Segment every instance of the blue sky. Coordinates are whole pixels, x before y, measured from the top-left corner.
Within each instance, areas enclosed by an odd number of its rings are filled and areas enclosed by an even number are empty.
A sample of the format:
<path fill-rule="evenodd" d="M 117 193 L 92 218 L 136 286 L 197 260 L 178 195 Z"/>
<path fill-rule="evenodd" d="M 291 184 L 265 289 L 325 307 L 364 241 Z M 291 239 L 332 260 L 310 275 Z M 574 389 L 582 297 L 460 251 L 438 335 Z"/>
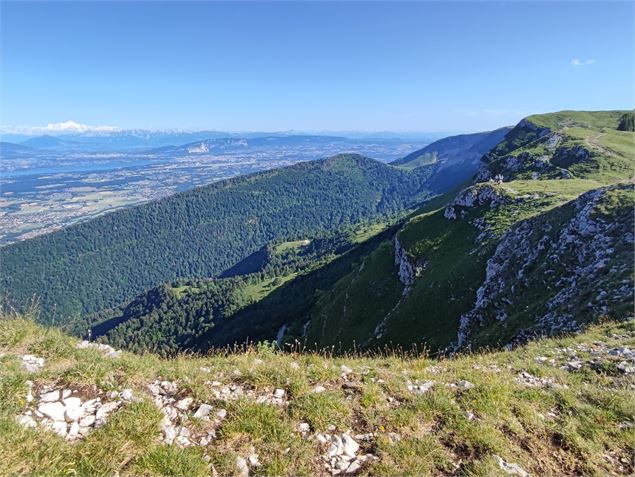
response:
<path fill-rule="evenodd" d="M 419 2 L 397 3 L 245 2 L 141 3 L 123 2 L 16 3 L 2 2 L 2 124 L 37 126 L 69 120 L 91 125 L 106 124 L 124 128 L 250 130 L 476 131 L 511 124 L 527 114 L 565 109 L 617 109 L 634 107 L 634 2 L 603 2 Z"/>

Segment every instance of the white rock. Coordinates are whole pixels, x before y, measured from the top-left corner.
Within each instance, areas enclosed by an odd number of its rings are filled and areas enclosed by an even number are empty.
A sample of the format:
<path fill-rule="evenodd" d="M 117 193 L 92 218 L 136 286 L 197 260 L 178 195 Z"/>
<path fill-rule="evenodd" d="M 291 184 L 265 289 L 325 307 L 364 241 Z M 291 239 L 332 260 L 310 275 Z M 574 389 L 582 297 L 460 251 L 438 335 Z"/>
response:
<path fill-rule="evenodd" d="M 472 389 L 474 386 L 474 384 L 466 380 L 461 380 L 456 383 L 457 387 L 458 387 L 465 390 Z"/>
<path fill-rule="evenodd" d="M 353 370 L 345 365 L 341 365 L 341 368 L 340 368 L 343 374 L 349 374 L 353 372 Z"/>
<path fill-rule="evenodd" d="M 249 465 L 253 467 L 257 467 L 261 465 L 259 461 L 259 458 L 257 454 L 256 453 L 252 453 L 252 454 L 248 456 L 248 461 Z"/>
<path fill-rule="evenodd" d="M 72 423 L 76 422 L 82 417 L 83 413 L 82 408 L 80 407 L 66 407 L 64 416 L 66 421 L 70 423 Z"/>
<path fill-rule="evenodd" d="M 531 477 L 530 474 L 523 469 L 517 464 L 513 463 L 509 463 L 497 455 L 492 455 L 497 461 L 500 467 L 503 471 L 509 475 L 512 475 L 518 477 Z"/>
<path fill-rule="evenodd" d="M 54 402 L 59 400 L 60 398 L 60 392 L 59 390 L 55 390 L 40 395 L 39 401 L 43 403 L 50 402 Z"/>
<path fill-rule="evenodd" d="M 313 389 L 312 392 L 315 393 L 321 393 L 326 391 L 326 389 L 324 386 L 320 385 L 316 385 Z"/>
<path fill-rule="evenodd" d="M 417 386 L 416 385 L 416 390 L 420 393 L 425 393 L 429 391 L 435 384 L 435 382 L 433 381 L 429 381 L 424 383 Z"/>
<path fill-rule="evenodd" d="M 302 433 L 306 433 L 310 431 L 310 426 L 309 424 L 305 422 L 301 422 L 298 426 L 298 431 Z"/>
<path fill-rule="evenodd" d="M 97 408 L 100 404 L 101 400 L 100 398 L 96 398 L 83 402 L 82 407 L 85 413 L 93 413 Z"/>
<path fill-rule="evenodd" d="M 331 444 L 328 450 L 327 451 L 327 457 L 332 457 L 343 454 L 343 444 L 341 438 L 338 436 L 333 436 Z"/>
<path fill-rule="evenodd" d="M 69 397 L 63 400 L 64 405 L 68 408 L 80 408 L 82 404 L 81 403 L 81 399 L 77 397 Z"/>
<path fill-rule="evenodd" d="M 96 418 L 95 419 L 95 415 L 91 414 L 88 415 L 83 417 L 79 420 L 79 425 L 82 427 L 88 427 L 92 426 L 95 422 Z"/>
<path fill-rule="evenodd" d="M 65 421 L 64 413 L 65 409 L 64 405 L 61 402 L 58 401 L 54 402 L 49 402 L 38 405 L 38 411 L 55 421 Z"/>
<path fill-rule="evenodd" d="M 216 414 L 219 419 L 224 419 L 227 415 L 227 411 L 224 409 L 220 409 Z"/>
<path fill-rule="evenodd" d="M 25 415 L 18 415 L 16 419 L 19 424 L 25 427 L 33 428 L 36 427 L 36 422 L 31 416 Z"/>
<path fill-rule="evenodd" d="M 191 397 L 186 397 L 176 402 L 175 407 L 180 410 L 183 411 L 188 411 L 191 406 L 193 402 L 193 398 Z"/>
<path fill-rule="evenodd" d="M 343 448 L 343 453 L 351 457 L 355 457 L 356 454 L 359 448 L 359 444 L 350 436 L 347 434 L 343 434 L 342 438 Z"/>
<path fill-rule="evenodd" d="M 62 397 L 63 399 L 67 398 L 71 396 L 72 392 L 70 389 L 64 389 L 62 393 Z"/>
<path fill-rule="evenodd" d="M 177 436 L 177 431 L 175 427 L 171 424 L 169 420 L 166 421 L 168 422 L 163 422 L 162 425 L 162 431 L 164 434 L 164 441 L 168 444 L 172 444 Z"/>
<path fill-rule="evenodd" d="M 119 405 L 115 402 L 108 402 L 103 404 L 98 408 L 95 416 L 96 420 L 100 421 L 106 418 L 110 412 L 114 411 L 118 406 Z"/>
<path fill-rule="evenodd" d="M 27 370 L 27 372 L 33 373 L 38 371 L 44 367 L 45 362 L 44 358 L 37 357 L 32 355 L 23 355 L 22 358 L 22 363 L 23 367 Z"/>
<path fill-rule="evenodd" d="M 236 460 L 236 467 L 238 471 L 237 477 L 248 477 L 249 475 L 249 468 L 247 462 L 243 457 L 237 455 Z"/>
<path fill-rule="evenodd" d="M 119 394 L 120 398 L 124 400 L 125 401 L 131 401 L 134 399 L 134 395 L 131 389 L 126 388 L 122 390 Z"/>
<path fill-rule="evenodd" d="M 350 464 L 346 470 L 346 473 L 350 473 L 348 474 L 354 473 L 360 469 L 361 468 L 361 464 L 359 460 L 354 460 L 354 461 L 350 463 Z"/>
<path fill-rule="evenodd" d="M 54 432 L 63 437 L 66 437 L 67 431 L 67 426 L 66 422 L 62 421 L 54 421 L 51 426 L 51 428 Z"/>
<path fill-rule="evenodd" d="M 209 415 L 213 408 L 214 407 L 208 404 L 201 404 L 198 409 L 194 414 L 193 416 L 196 418 L 200 419 Z"/>
<path fill-rule="evenodd" d="M 77 422 L 73 422 L 69 427 L 67 437 L 73 439 L 71 438 L 76 438 L 79 434 L 80 428 L 79 424 Z"/>
<path fill-rule="evenodd" d="M 276 389 L 275 390 L 273 393 L 274 398 L 278 398 L 279 399 L 283 398 L 285 395 L 285 390 L 280 388 Z"/>

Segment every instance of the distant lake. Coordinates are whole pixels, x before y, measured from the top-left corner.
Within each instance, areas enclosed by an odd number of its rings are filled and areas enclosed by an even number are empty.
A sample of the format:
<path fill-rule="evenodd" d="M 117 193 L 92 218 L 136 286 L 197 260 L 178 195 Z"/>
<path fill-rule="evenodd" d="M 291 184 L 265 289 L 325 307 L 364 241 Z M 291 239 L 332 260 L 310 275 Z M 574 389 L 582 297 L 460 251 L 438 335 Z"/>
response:
<path fill-rule="evenodd" d="M 60 173 L 63 172 L 85 172 L 106 171 L 118 169 L 133 169 L 139 167 L 144 167 L 150 165 L 156 165 L 168 163 L 171 160 L 143 159 L 136 160 L 119 160 L 92 162 L 79 162 L 75 164 L 66 164 L 56 165 L 52 164 L 47 166 L 29 168 L 12 171 L 6 171 L 0 172 L 0 176 L 7 179 L 35 175 Z"/>

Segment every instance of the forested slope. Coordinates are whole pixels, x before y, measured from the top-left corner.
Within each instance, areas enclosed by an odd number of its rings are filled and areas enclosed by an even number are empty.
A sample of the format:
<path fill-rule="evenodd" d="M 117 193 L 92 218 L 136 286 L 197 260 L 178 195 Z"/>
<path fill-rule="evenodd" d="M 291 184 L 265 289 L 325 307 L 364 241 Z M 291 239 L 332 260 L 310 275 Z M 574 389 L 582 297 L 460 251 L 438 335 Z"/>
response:
<path fill-rule="evenodd" d="M 181 277 L 190 278 L 215 276 L 232 266 L 270 241 L 285 238 L 302 238 L 322 230 L 331 230 L 381 214 L 392 214 L 423 200 L 430 194 L 425 184 L 429 173 L 425 168 L 404 171 L 358 155 L 340 155 L 326 160 L 298 164 L 290 167 L 232 179 L 178 194 L 155 202 L 116 212 L 56 232 L 1 248 L 0 286 L 4 301 L 22 308 L 33 296 L 39 300 L 42 321 L 61 323 L 83 314 L 114 306 L 153 286 Z"/>

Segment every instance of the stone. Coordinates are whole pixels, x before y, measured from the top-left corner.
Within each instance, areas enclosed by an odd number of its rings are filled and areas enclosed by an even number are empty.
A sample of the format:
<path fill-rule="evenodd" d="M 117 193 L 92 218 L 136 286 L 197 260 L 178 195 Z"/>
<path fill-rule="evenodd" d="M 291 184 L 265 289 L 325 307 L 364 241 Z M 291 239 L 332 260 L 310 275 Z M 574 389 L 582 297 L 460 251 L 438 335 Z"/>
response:
<path fill-rule="evenodd" d="M 63 400 L 65 407 L 70 408 L 80 408 L 82 404 L 81 403 L 81 399 L 77 397 L 69 397 Z"/>
<path fill-rule="evenodd" d="M 236 467 L 238 472 L 237 475 L 239 477 L 248 477 L 249 475 L 249 467 L 246 460 L 242 457 L 237 455 L 236 460 Z"/>
<path fill-rule="evenodd" d="M 273 397 L 275 398 L 282 399 L 285 395 L 285 390 L 283 389 L 277 388 L 273 393 Z"/>
<path fill-rule="evenodd" d="M 127 389 L 122 390 L 119 395 L 124 401 L 131 401 L 135 398 L 131 389 L 125 388 Z"/>
<path fill-rule="evenodd" d="M 351 457 L 355 457 L 356 454 L 359 449 L 359 445 L 352 437 L 347 434 L 343 434 L 342 439 L 343 453 Z"/>
<path fill-rule="evenodd" d="M 224 409 L 220 409 L 217 413 L 217 417 L 220 419 L 224 419 L 227 415 L 227 411 Z"/>
<path fill-rule="evenodd" d="M 361 463 L 359 460 L 356 460 L 352 461 L 346 470 L 346 473 L 350 473 L 349 474 L 357 472 L 361 467 Z"/>
<path fill-rule="evenodd" d="M 313 393 L 321 393 L 326 391 L 326 389 L 324 386 L 320 385 L 316 385 L 312 390 Z"/>
<path fill-rule="evenodd" d="M 259 456 L 255 453 L 253 453 L 248 456 L 248 461 L 249 465 L 253 467 L 257 467 L 261 465 L 259 461 Z"/>
<path fill-rule="evenodd" d="M 343 374 L 349 374 L 353 372 L 353 370 L 347 366 L 345 365 L 341 365 L 341 368 L 340 368 Z"/>
<path fill-rule="evenodd" d="M 183 411 L 188 411 L 190 408 L 193 402 L 193 398 L 191 397 L 186 397 L 176 402 L 175 407 L 180 410 Z"/>
<path fill-rule="evenodd" d="M 83 407 L 85 413 L 93 413 L 97 408 L 100 404 L 101 400 L 100 398 L 96 398 L 84 402 L 82 406 L 82 409 Z"/>
<path fill-rule="evenodd" d="M 22 358 L 22 364 L 28 373 L 33 373 L 38 371 L 44 367 L 45 362 L 44 358 L 37 357 L 32 355 L 23 355 Z"/>
<path fill-rule="evenodd" d="M 107 417 L 109 413 L 117 409 L 118 405 L 116 402 L 108 402 L 103 404 L 98 408 L 95 416 L 97 421 L 101 421 Z"/>
<path fill-rule="evenodd" d="M 327 451 L 327 456 L 329 457 L 333 457 L 339 455 L 341 455 L 343 451 L 343 444 L 341 438 L 338 436 L 333 436 L 331 443 L 328 450 Z"/>
<path fill-rule="evenodd" d="M 460 389 L 468 390 L 474 388 L 474 384 L 466 380 L 461 380 L 456 383 L 457 387 L 462 388 Z"/>
<path fill-rule="evenodd" d="M 91 414 L 88 415 L 83 417 L 79 420 L 79 425 L 82 427 L 88 427 L 94 425 L 95 421 L 96 420 L 95 415 Z"/>
<path fill-rule="evenodd" d="M 310 432 L 310 426 L 308 423 L 304 422 L 303 422 L 298 425 L 298 431 L 302 433 L 306 433 Z"/>
<path fill-rule="evenodd" d="M 16 419 L 17 422 L 24 427 L 33 428 L 37 425 L 35 420 L 30 416 L 26 415 L 18 415 Z"/>
<path fill-rule="evenodd" d="M 51 429 L 56 433 L 62 437 L 66 437 L 67 433 L 67 426 L 66 422 L 62 421 L 54 421 L 51 426 Z"/>
<path fill-rule="evenodd" d="M 62 398 L 65 399 L 71 396 L 72 392 L 70 389 L 64 389 L 62 392 Z"/>
<path fill-rule="evenodd" d="M 75 438 L 79 435 L 80 427 L 78 423 L 77 422 L 73 422 L 69 427 L 67 437 L 72 439 Z"/>
<path fill-rule="evenodd" d="M 55 421 L 65 422 L 65 407 L 61 402 L 57 401 L 53 402 L 44 403 L 38 406 L 38 411 Z"/>
<path fill-rule="evenodd" d="M 196 418 L 200 419 L 208 416 L 211 412 L 213 408 L 214 407 L 208 404 L 201 404 L 193 416 Z"/>
<path fill-rule="evenodd" d="M 64 415 L 66 421 L 70 423 L 74 423 L 78 421 L 82 416 L 83 412 L 81 407 L 66 407 Z"/>
<path fill-rule="evenodd" d="M 497 460 L 499 466 L 506 474 L 511 475 L 517 477 L 531 477 L 531 475 L 523 469 L 517 464 L 513 463 L 509 463 L 496 454 L 492 456 Z"/>
<path fill-rule="evenodd" d="M 52 402 L 58 401 L 60 398 L 60 391 L 58 390 L 54 390 L 40 395 L 39 401 L 43 403 Z"/>

